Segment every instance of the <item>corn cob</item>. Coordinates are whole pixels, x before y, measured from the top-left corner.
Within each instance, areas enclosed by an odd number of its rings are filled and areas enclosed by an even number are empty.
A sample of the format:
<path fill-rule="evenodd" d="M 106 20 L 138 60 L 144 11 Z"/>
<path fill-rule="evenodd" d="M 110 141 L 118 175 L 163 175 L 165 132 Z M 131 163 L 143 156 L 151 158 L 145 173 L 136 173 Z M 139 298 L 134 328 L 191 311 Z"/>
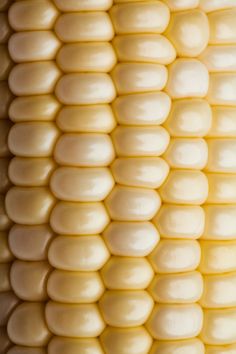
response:
<path fill-rule="evenodd" d="M 13 126 L 5 118 L 1 133 L 8 138 L 8 145 L 1 144 L 1 172 L 4 182 L 0 193 L 6 193 L 6 215 L 3 202 L 3 250 L 0 255 L 2 284 L 0 299 L 7 309 L 0 310 L 0 326 L 7 326 L 10 343 L 5 330 L 1 331 L 4 354 L 86 354 L 236 354 L 236 274 L 236 217 L 236 157 L 236 128 L 235 111 L 236 99 L 235 0 L 79 0 L 21 0 L 13 2 L 8 11 L 9 22 L 14 32 L 11 36 L 4 14 L 0 39 L 8 43 L 10 61 L 5 44 L 1 46 L 0 78 L 6 80 L 9 72 L 9 86 L 15 96 L 13 102 L 5 81 L 0 82 L 5 104 L 0 117 L 7 118 L 7 106 Z M 6 173 L 10 151 L 13 155 L 8 169 L 9 183 Z M 10 2 L 4 1 L 0 11 L 8 9 Z"/>

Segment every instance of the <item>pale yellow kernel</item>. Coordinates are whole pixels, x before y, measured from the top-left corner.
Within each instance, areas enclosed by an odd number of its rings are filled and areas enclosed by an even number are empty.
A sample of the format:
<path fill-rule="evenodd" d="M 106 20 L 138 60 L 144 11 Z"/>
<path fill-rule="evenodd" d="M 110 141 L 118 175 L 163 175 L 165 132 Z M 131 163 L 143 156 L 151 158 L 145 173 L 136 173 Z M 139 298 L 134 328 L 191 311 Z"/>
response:
<path fill-rule="evenodd" d="M 144 257 L 148 255 L 154 248 L 159 241 L 160 237 L 158 231 L 151 222 L 111 222 L 105 230 L 103 234 L 104 239 L 111 253 L 118 256 L 137 257 Z"/>
<path fill-rule="evenodd" d="M 12 35 L 8 43 L 9 52 L 13 60 L 18 63 L 21 62 L 36 61 L 49 60 L 53 60 L 60 46 L 60 42 L 57 38 L 52 31 L 27 31 L 25 32 L 19 32 Z"/>
<path fill-rule="evenodd" d="M 119 124 L 126 125 L 158 125 L 163 123 L 166 119 L 170 111 L 171 107 L 171 101 L 168 95 L 163 92 L 155 92 L 151 93 L 133 94 L 119 96 L 113 101 L 112 106 L 117 120 Z"/>
<path fill-rule="evenodd" d="M 53 29 L 54 24 L 56 19 L 58 15 L 58 12 L 52 1 L 44 0 L 34 0 L 29 2 L 28 0 L 24 0 L 22 1 L 17 1 L 10 7 L 8 16 L 11 27 L 16 31 L 41 30 Z"/>
<path fill-rule="evenodd" d="M 55 117 L 59 110 L 60 106 L 59 102 L 55 98 L 54 96 L 50 95 L 40 95 L 37 96 L 16 97 L 12 102 L 9 109 L 9 114 L 10 118 L 13 122 L 30 121 L 51 121 L 55 119 Z"/>
<path fill-rule="evenodd" d="M 210 0 L 212 1 L 204 0 L 200 0 L 200 7 L 206 12 L 210 12 L 218 10 L 223 10 L 227 8 L 232 8 L 236 6 L 236 4 L 234 0 Z M 223 353 L 224 352 L 220 353 L 223 354 Z M 216 354 L 215 352 L 214 354 Z M 232 354 L 234 354 L 233 352 Z"/>
<path fill-rule="evenodd" d="M 64 104 L 68 105 L 91 104 L 99 104 L 110 103 L 115 97 L 115 88 L 113 82 L 109 74 L 103 73 L 75 73 L 73 74 L 69 74 L 62 76 L 56 86 L 55 93 L 59 101 Z"/>
<path fill-rule="evenodd" d="M 201 250 L 198 241 L 194 240 L 161 240 L 156 247 L 149 256 L 149 260 L 157 273 L 177 273 L 191 271 L 195 270 L 198 266 L 200 262 L 201 256 Z"/>
<path fill-rule="evenodd" d="M 11 72 L 9 76 L 9 85 L 11 90 L 15 95 L 19 96 L 36 95 L 52 93 L 57 82 L 61 74 L 56 64 L 52 61 L 24 63 L 15 65 Z"/>
<path fill-rule="evenodd" d="M 235 343 L 236 339 L 235 329 L 236 321 L 236 311 L 234 307 L 229 309 L 204 309 L 204 318 L 202 330 L 200 335 L 200 339 L 202 339 L 205 344 L 214 345 L 224 345 L 231 344 Z"/>
<path fill-rule="evenodd" d="M 236 139 L 227 139 L 221 138 L 223 139 L 211 139 L 207 140 L 208 146 L 208 161 L 206 167 L 206 171 L 212 172 L 229 173 L 236 173 L 236 156 L 235 152 L 236 146 Z"/>
<path fill-rule="evenodd" d="M 212 106 L 212 112 L 213 116 L 211 128 L 208 132 L 207 136 L 210 137 L 220 137 L 224 138 L 229 137 L 236 137 L 236 108 L 232 106 Z"/>
<path fill-rule="evenodd" d="M 208 182 L 207 178 L 204 173 L 200 171 L 188 170 L 172 170 L 169 174 L 167 179 L 164 183 L 160 188 L 160 195 L 162 199 L 165 203 L 180 204 L 186 205 L 187 204 L 198 205 L 202 204 L 206 201 L 208 194 Z"/>
<path fill-rule="evenodd" d="M 205 227 L 202 238 L 209 240 L 232 240 L 235 238 L 236 230 L 236 205 L 230 205 L 218 204 L 216 205 L 208 205 L 204 206 L 205 218 Z M 228 175 L 227 178 L 231 178 Z M 214 187 L 214 184 L 211 186 Z"/>
<path fill-rule="evenodd" d="M 62 200 L 69 201 L 89 202 L 90 201 L 96 202 L 97 201 L 101 201 L 106 198 L 106 197 L 112 189 L 114 185 L 114 181 L 111 173 L 108 168 L 86 168 L 64 167 L 58 167 L 54 172 L 51 177 L 50 183 L 50 187 L 54 195 L 58 198 Z"/>
<path fill-rule="evenodd" d="M 211 274 L 226 273 L 236 271 L 236 241 L 203 241 L 203 239 L 200 243 L 201 249 L 201 261 L 199 267 L 199 271 L 204 274 Z"/>
<path fill-rule="evenodd" d="M 117 34 L 142 33 L 162 33 L 166 28 L 169 22 L 170 16 L 170 12 L 167 6 L 160 1 L 147 1 L 139 3 L 131 3 L 116 5 L 111 8 L 110 13 L 114 26 L 115 30 Z"/>
<path fill-rule="evenodd" d="M 158 156 L 162 154 L 166 149 L 169 143 L 170 138 L 167 130 L 160 126 L 133 127 L 125 126 L 118 126 L 112 133 L 112 137 L 116 151 L 118 156 L 129 157 Z"/>
<path fill-rule="evenodd" d="M 210 76 L 209 85 L 209 89 L 206 97 L 209 103 L 213 105 L 221 105 L 232 106 L 236 105 L 236 73 L 232 73 L 226 72 L 228 73 L 211 73 Z"/>
<path fill-rule="evenodd" d="M 49 301 L 46 306 L 45 311 L 46 320 L 49 328 L 54 334 L 61 336 L 70 337 L 82 337 L 86 338 L 99 336 L 103 330 L 105 326 L 103 319 L 96 304 L 65 304 Z"/>
<path fill-rule="evenodd" d="M 104 319 L 107 324 L 114 327 L 121 327 L 126 328 L 140 326 L 146 322 L 152 310 L 154 303 L 152 298 L 147 292 L 143 290 L 129 291 L 106 291 L 99 301 L 99 306 Z"/>
<path fill-rule="evenodd" d="M 202 327 L 203 319 L 203 312 L 201 308 L 198 304 L 170 305 L 159 305 L 159 304 L 155 306 L 153 311 L 147 322 L 147 328 L 151 334 L 155 339 L 164 340 L 176 340 L 192 338 L 196 337 L 200 332 Z"/>
<path fill-rule="evenodd" d="M 199 272 L 193 271 L 195 272 L 190 272 L 175 274 L 156 275 L 153 280 L 148 289 L 155 301 L 159 303 L 171 303 L 178 304 L 193 303 L 199 301 L 202 295 L 203 289 L 203 278 Z"/>
<path fill-rule="evenodd" d="M 11 161 L 9 165 L 9 169 L 8 171 L 9 177 L 11 181 L 14 185 L 27 187 L 32 186 L 44 186 L 48 185 L 51 175 L 56 166 L 54 160 L 50 158 L 33 158 L 35 157 L 30 158 L 14 157 Z"/>
<path fill-rule="evenodd" d="M 171 15 L 171 19 L 168 27 L 165 33 L 168 39 L 172 42 L 176 49 L 178 55 L 182 57 L 195 57 L 202 53 L 202 52 L 206 47 L 208 43 L 209 37 L 209 28 L 208 19 L 205 13 L 198 9 L 191 10 L 182 12 L 178 12 Z"/>
<path fill-rule="evenodd" d="M 73 13 L 61 14 L 57 20 L 55 26 L 55 31 L 60 40 L 64 42 L 83 42 L 108 41 L 113 38 L 114 32 L 111 20 L 109 16 L 106 12 L 81 12 Z"/>
<path fill-rule="evenodd" d="M 101 278 L 98 272 L 86 272 L 66 271 L 55 269 L 50 275 L 48 279 L 47 286 L 47 291 L 50 298 L 55 301 L 65 303 L 89 303 L 98 301 L 105 289 Z"/>
<path fill-rule="evenodd" d="M 17 260 L 13 262 L 10 273 L 10 279 L 12 288 L 14 292 L 21 300 L 28 301 L 44 301 L 48 299 L 48 296 L 46 288 L 47 281 L 51 268 L 48 262 L 30 262 Z"/>
<path fill-rule="evenodd" d="M 10 151 L 17 156 L 26 157 L 46 157 L 51 156 L 53 152 L 54 146 L 59 136 L 59 131 L 55 124 L 51 122 L 26 122 L 24 123 L 18 123 L 13 126 L 10 131 L 8 138 L 8 142 Z"/>
<path fill-rule="evenodd" d="M 22 187 L 12 187 L 8 192 L 6 198 L 6 210 L 8 215 L 10 219 L 16 223 L 30 225 L 48 223 L 50 214 L 55 203 L 55 199 L 48 189 L 49 188 L 37 187 L 26 188 Z"/>
<path fill-rule="evenodd" d="M 132 187 L 158 188 L 160 187 L 165 180 L 169 172 L 169 166 L 164 159 L 157 157 L 138 157 L 134 158 L 116 158 L 111 167 L 111 168 L 115 181 L 118 183 Z"/>
<path fill-rule="evenodd" d="M 209 22 L 210 28 L 210 34 L 209 43 L 212 44 L 231 44 L 236 42 L 236 36 L 235 21 L 236 9 L 232 8 L 233 9 L 224 9 L 220 11 L 215 11 L 209 14 L 208 15 Z M 222 1 L 219 5 L 224 6 L 224 0 L 222 4 Z M 219 3 L 219 0 L 217 2 Z"/>
<path fill-rule="evenodd" d="M 101 270 L 101 274 L 106 288 L 114 290 L 119 290 L 146 289 L 153 277 L 154 273 L 152 268 L 149 262 L 144 258 L 113 257 L 111 257 Z"/>
<path fill-rule="evenodd" d="M 115 48 L 119 61 L 126 62 L 146 62 L 164 64 L 169 64 L 175 60 L 176 54 L 175 48 L 172 44 L 166 37 L 159 34 L 134 34 L 132 35 L 126 35 L 116 36 L 113 40 L 113 44 Z"/>
<path fill-rule="evenodd" d="M 236 306 L 236 273 L 227 273 L 229 274 L 205 275 L 204 278 L 204 289 L 203 294 L 200 300 L 200 304 L 205 308 L 228 308 Z"/>
<path fill-rule="evenodd" d="M 168 148 L 163 156 L 171 168 L 192 169 L 200 170 L 204 168 L 207 162 L 208 156 L 208 147 L 206 141 L 203 139 L 182 139 L 171 139 Z"/>
<path fill-rule="evenodd" d="M 199 238 L 202 234 L 204 230 L 205 222 L 205 218 L 204 209 L 199 206 L 190 206 L 163 204 L 158 213 L 154 218 L 153 221 L 156 226 L 161 234 L 163 238 L 188 239 L 195 239 Z"/>
<path fill-rule="evenodd" d="M 28 302 L 24 302 L 15 308 L 8 322 L 7 328 L 8 334 L 12 342 L 19 345 L 31 346 L 35 347 L 46 346 L 51 336 L 46 324 L 44 315 L 45 305 L 42 303 Z"/>
<path fill-rule="evenodd" d="M 93 353 L 94 354 L 102 354 L 104 353 L 100 344 L 99 340 L 96 338 L 69 338 L 57 336 L 54 336 L 49 343 L 48 348 L 48 354 L 58 354 L 59 352 L 71 354 L 84 354 L 89 351 Z M 24 353 L 20 353 L 18 354 L 22 354 Z"/>
<path fill-rule="evenodd" d="M 100 236 L 88 235 L 90 236 L 79 236 L 75 237 L 69 236 L 59 236 L 54 239 L 51 244 L 49 248 L 48 254 L 48 258 L 51 265 L 58 269 L 64 270 L 75 271 L 96 271 L 100 269 L 105 263 L 109 257 L 109 253 L 107 249 L 105 244 Z"/>
<path fill-rule="evenodd" d="M 140 188 L 135 188 L 120 186 L 116 186 L 105 200 L 105 205 L 110 215 L 113 220 L 122 221 L 142 221 L 151 220 L 156 213 L 159 209 L 161 204 L 161 200 L 159 194 L 155 190 Z"/>
<path fill-rule="evenodd" d="M 208 91 L 209 81 L 209 76 L 208 71 L 206 67 L 203 63 L 198 60 L 194 59 L 185 59 L 179 58 L 172 63 L 169 68 L 169 76 L 167 84 L 165 89 L 168 94 L 174 99 L 187 98 L 201 98 L 205 97 Z"/>
<path fill-rule="evenodd" d="M 101 335 L 100 339 L 103 346 L 107 354 L 144 354 L 148 353 L 151 346 L 152 340 L 151 336 L 144 327 L 124 328 L 126 329 L 110 327 L 108 326 Z"/>
<path fill-rule="evenodd" d="M 172 101 L 171 111 L 167 119 L 164 123 L 164 127 L 166 127 L 172 137 L 202 137 L 206 135 L 209 131 L 211 127 L 212 119 L 212 112 L 211 108 L 209 104 L 206 100 L 195 98 L 197 99 L 184 99 L 176 100 Z"/>
<path fill-rule="evenodd" d="M 110 133 L 114 129 L 116 125 L 116 121 L 112 110 L 110 106 L 105 104 L 100 104 L 98 105 L 74 106 L 64 106 L 59 113 L 56 118 L 57 125 L 62 131 L 70 133 L 92 132 L 95 133 Z"/>
<path fill-rule="evenodd" d="M 210 72 L 219 72 L 236 71 L 236 46 L 234 45 L 228 45 L 220 46 L 222 45 L 217 46 L 211 45 L 206 48 L 201 54 L 199 58 L 205 64 L 209 71 Z"/>
<path fill-rule="evenodd" d="M 113 48 L 111 44 L 107 42 L 100 42 L 96 43 L 83 43 L 69 44 L 62 46 L 62 47 L 57 56 L 57 63 L 61 69 L 65 72 L 109 72 L 114 66 L 116 62 L 116 56 Z"/>
<path fill-rule="evenodd" d="M 163 65 L 159 64 L 143 63 L 118 63 L 110 74 L 115 84 L 117 90 L 120 95 L 131 93 L 138 93 L 162 90 L 165 86 L 167 82 L 168 77 L 168 73 L 167 68 Z"/>
<path fill-rule="evenodd" d="M 52 228 L 56 233 L 63 234 L 75 235 L 82 234 L 96 234 L 102 232 L 105 228 L 109 222 L 109 217 L 105 208 L 104 204 L 100 202 L 86 203 L 64 202 L 58 202 L 54 208 L 51 214 L 50 219 L 50 223 Z"/>
<path fill-rule="evenodd" d="M 209 191 L 207 201 L 209 203 L 217 204 L 224 203 L 230 204 L 231 203 L 236 203 L 236 175 L 234 174 L 222 173 L 207 173 L 208 182 L 209 186 Z"/>
<path fill-rule="evenodd" d="M 47 260 L 47 253 L 49 245 L 54 235 L 48 225 L 38 225 L 30 226 L 15 224 L 10 230 L 8 240 L 11 251 L 16 258 L 27 261 L 38 261 Z"/>
<path fill-rule="evenodd" d="M 115 156 L 114 149 L 111 139 L 107 134 L 97 134 L 65 134 L 60 137 L 55 147 L 54 153 L 54 157 L 57 163 L 62 165 L 84 167 L 101 167 L 109 165 L 113 160 Z"/>

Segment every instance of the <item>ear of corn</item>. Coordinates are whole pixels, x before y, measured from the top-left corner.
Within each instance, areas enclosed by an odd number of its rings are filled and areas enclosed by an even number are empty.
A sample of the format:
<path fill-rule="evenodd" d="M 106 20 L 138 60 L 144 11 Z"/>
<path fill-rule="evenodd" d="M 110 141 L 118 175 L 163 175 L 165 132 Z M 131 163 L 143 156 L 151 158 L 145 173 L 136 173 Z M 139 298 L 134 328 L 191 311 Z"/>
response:
<path fill-rule="evenodd" d="M 30 0 L 4 1 L 0 2 L 0 137 L 1 212 L 0 225 L 0 333 L 1 353 L 18 354 L 236 354 L 236 349 L 236 85 L 236 13 L 234 0 L 66 0 Z"/>

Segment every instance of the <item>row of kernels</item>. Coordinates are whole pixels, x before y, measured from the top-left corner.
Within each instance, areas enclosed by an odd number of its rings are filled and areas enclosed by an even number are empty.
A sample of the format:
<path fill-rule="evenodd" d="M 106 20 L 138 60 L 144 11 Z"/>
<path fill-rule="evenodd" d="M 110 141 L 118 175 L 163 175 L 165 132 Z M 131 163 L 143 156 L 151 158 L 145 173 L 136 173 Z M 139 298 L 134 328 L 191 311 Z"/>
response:
<path fill-rule="evenodd" d="M 47 289 L 48 294 L 52 301 L 48 302 L 45 309 L 46 322 L 50 330 L 54 335 L 48 346 L 49 353 L 56 353 L 60 351 L 74 350 L 83 352 L 89 350 L 99 354 L 103 352 L 100 344 L 95 337 L 99 336 L 105 327 L 105 323 L 97 303 L 103 294 L 105 287 L 100 270 L 109 258 L 110 254 L 103 239 L 100 235 L 108 224 L 110 220 L 106 208 L 102 202 L 107 196 L 113 187 L 114 183 L 113 177 L 108 167 L 115 155 L 113 146 L 109 134 L 116 124 L 112 110 L 109 104 L 114 98 L 116 93 L 114 85 L 110 77 L 106 72 L 110 71 L 117 60 L 112 46 L 107 42 L 113 37 L 113 28 L 109 15 L 96 9 L 106 10 L 109 5 L 105 0 L 98 2 L 90 1 L 83 4 L 70 1 L 65 6 L 58 1 L 55 2 L 59 9 L 68 12 L 60 15 L 55 24 L 55 32 L 63 44 L 57 56 L 57 64 L 65 72 L 73 73 L 63 75 L 55 88 L 55 93 L 59 101 L 65 105 L 57 115 L 56 122 L 64 133 L 58 140 L 54 150 L 54 159 L 60 165 L 53 173 L 50 180 L 50 187 L 52 192 L 60 201 L 54 206 L 50 218 L 50 223 L 53 230 L 59 234 L 52 242 L 48 250 L 48 260 L 55 269 L 48 278 Z M 93 12 L 76 12 L 93 9 Z M 64 44 L 71 41 L 76 43 Z M 63 317 L 63 321 L 57 320 Z"/>
<path fill-rule="evenodd" d="M 199 61 L 195 59 L 186 59 L 178 59 L 169 67 L 169 77 L 166 90 L 172 98 L 181 98 L 181 100 L 173 101 L 172 110 L 167 120 L 164 124 L 173 136 L 182 137 L 182 139 L 171 139 L 169 147 L 164 156 L 172 168 L 189 169 L 202 169 L 206 164 L 208 155 L 207 146 L 203 139 L 187 139 L 187 137 L 201 137 L 205 136 L 209 129 L 211 124 L 211 111 L 207 102 L 202 99 L 207 93 L 208 89 L 208 73 L 204 65 Z M 172 14 L 170 24 L 167 29 L 166 34 L 171 40 L 177 50 L 178 56 L 197 56 L 204 50 L 208 43 L 209 27 L 208 19 L 204 12 L 198 9 L 193 9 L 199 5 L 198 1 L 192 1 L 182 4 L 177 1 L 167 1 L 167 3 L 173 11 L 192 9 L 184 12 L 179 12 Z M 204 175 L 199 171 L 184 171 L 172 170 L 166 182 L 160 191 L 161 197 L 166 203 L 201 204 L 205 201 L 207 195 L 208 189 L 207 181 Z M 196 188 L 199 199 L 194 197 L 193 187 Z M 201 81 L 198 81 L 198 73 L 202 72 Z M 206 119 L 203 126 L 203 116 Z M 190 153 L 191 161 L 187 159 Z M 167 210 L 170 206 L 166 206 Z"/>
<path fill-rule="evenodd" d="M 91 309 L 82 307 L 79 305 L 71 307 L 68 306 L 70 305 L 66 305 L 60 306 L 58 305 L 56 308 L 52 306 L 48 306 L 48 317 L 52 316 L 53 317 L 58 314 L 62 312 L 68 314 L 68 321 L 71 321 L 72 317 L 76 319 L 76 317 L 85 311 L 88 314 Z M 176 318 L 177 324 L 178 322 L 178 311 L 183 311 L 183 309 L 186 313 L 190 314 L 189 311 L 191 311 L 191 315 L 198 316 L 197 307 L 194 309 L 193 307 L 184 305 L 184 308 L 171 307 L 169 306 L 160 307 L 157 313 L 155 313 L 158 319 L 158 315 L 161 318 L 170 311 L 174 311 Z M 24 316 L 20 313 L 24 310 L 26 311 L 34 310 L 34 315 L 38 314 L 39 306 L 35 307 L 34 309 L 30 308 L 28 308 L 32 305 L 25 306 L 24 304 L 24 309 L 22 304 L 18 310 L 19 311 L 15 311 L 15 317 L 18 317 L 19 320 L 22 320 L 22 316 Z M 216 317 L 227 321 L 224 316 L 222 312 L 218 310 L 213 313 L 209 313 L 211 316 L 215 314 Z M 95 327 L 99 327 L 99 318 L 95 317 L 94 318 L 95 314 L 94 312 L 90 314 L 92 315 L 95 322 L 94 321 L 94 326 L 93 331 L 97 331 Z M 40 316 L 36 318 L 38 319 L 37 326 L 39 326 L 41 336 L 42 334 L 46 335 L 46 334 L 43 330 L 43 324 L 39 321 L 41 317 Z M 166 328 L 161 327 L 161 332 L 165 332 Z M 70 316 L 69 313 L 74 310 L 74 314 Z M 85 329 L 77 328 L 77 331 L 82 331 Z M 58 325 L 57 329 L 60 333 L 60 325 Z M 122 304 L 119 305 L 122 306 Z M 222 328 L 219 329 L 222 330 Z M 52 311 L 54 310 L 55 312 Z M 25 311 L 24 314 L 25 316 Z M 117 320 L 119 319 L 118 317 Z M 159 334 L 154 334 L 157 335 Z"/>
<path fill-rule="evenodd" d="M 51 158 L 54 145 L 59 135 L 59 131 L 52 122 L 59 108 L 59 104 L 53 96 L 49 95 L 53 90 L 60 73 L 53 61 L 60 44 L 51 30 L 58 12 L 51 2 L 43 0 L 37 0 L 29 3 L 25 1 L 14 2 L 9 11 L 9 20 L 11 25 L 16 32 L 9 41 L 9 49 L 12 59 L 21 63 L 15 66 L 11 72 L 9 79 L 9 85 L 15 95 L 20 97 L 16 97 L 10 106 L 9 111 L 10 117 L 15 124 L 11 129 L 8 138 L 9 149 L 15 156 L 12 160 L 9 167 L 9 178 L 14 185 L 8 193 L 6 200 L 6 206 L 9 217 L 16 223 L 9 232 L 9 245 L 17 260 L 13 263 L 10 273 L 10 281 L 16 295 L 24 302 L 15 309 L 8 322 L 8 333 L 12 341 L 20 346 L 44 347 L 47 343 L 51 336 L 46 324 L 44 317 L 45 302 L 48 298 L 47 287 L 47 281 L 52 268 L 47 259 L 48 246 L 54 236 L 48 224 L 49 216 L 55 201 L 47 186 L 56 164 Z M 23 347 L 19 347 L 19 352 L 25 351 Z M 13 347 L 11 351 L 18 351 L 17 347 Z M 24 320 L 25 327 L 21 325 Z"/>
<path fill-rule="evenodd" d="M 8 52 L 7 44 L 11 31 L 8 21 L 7 15 L 7 11 L 10 4 L 10 1 L 5 0 L 0 2 L 0 95 L 1 99 L 0 116 L 0 176 L 1 183 L 0 190 L 0 231 L 0 298 L 0 353 L 5 354 L 11 344 L 6 328 L 8 320 L 15 307 L 16 307 L 19 301 L 18 297 L 14 294 L 12 285 L 10 279 L 10 272 L 12 263 L 14 260 L 14 256 L 10 249 L 8 241 L 9 228 L 11 227 L 11 222 L 9 219 L 5 209 L 5 196 L 11 184 L 8 175 L 8 168 L 11 154 L 7 145 L 7 136 L 11 127 L 11 123 L 9 119 L 8 112 L 9 106 L 13 98 L 7 82 L 8 76 L 12 66 L 12 62 Z"/>
<path fill-rule="evenodd" d="M 168 351 L 175 352 L 177 347 L 174 341 L 197 337 L 201 332 L 203 324 L 203 311 L 197 302 L 201 299 L 204 284 L 202 275 L 197 270 L 201 261 L 201 248 L 197 239 L 201 238 L 205 225 L 205 211 L 200 205 L 204 203 L 208 195 L 208 180 L 201 170 L 206 166 L 208 158 L 208 147 L 203 138 L 209 130 L 211 125 L 211 110 L 209 104 L 204 99 L 208 91 L 209 83 L 209 78 L 207 69 L 200 61 L 193 58 L 185 59 L 186 57 L 196 57 L 207 47 L 209 32 L 209 26 L 207 17 L 200 9 L 172 14 L 166 35 L 174 45 L 178 56 L 184 56 L 185 58 L 178 58 L 169 67 L 168 79 L 165 90 L 174 101 L 167 119 L 164 123 L 172 137 L 163 156 L 172 169 L 163 185 L 159 189 L 160 196 L 164 204 L 153 220 L 163 238 L 150 255 L 149 259 L 154 269 L 157 274 L 148 289 L 157 303 L 147 323 L 147 328 L 155 339 L 169 341 L 164 344 L 154 343 L 151 353 L 156 353 Z M 204 351 L 204 346 L 200 341 L 192 339 L 192 342 L 185 341 L 180 344 L 180 350 L 199 353 Z M 175 2 L 172 6 L 178 6 Z M 167 318 L 171 318 L 171 322 Z"/>
<path fill-rule="evenodd" d="M 235 247 L 235 223 L 234 218 L 235 204 L 233 186 L 235 167 L 234 154 L 235 150 L 234 135 L 234 118 L 231 118 L 236 103 L 234 89 L 235 84 L 234 59 L 235 30 L 232 26 L 236 14 L 234 9 L 222 10 L 216 0 L 212 10 L 218 9 L 222 11 L 211 12 L 208 16 L 211 27 L 209 42 L 210 46 L 200 55 L 200 59 L 207 67 L 210 73 L 210 82 L 207 97 L 208 101 L 212 106 L 212 127 L 208 133 L 207 143 L 209 152 L 208 161 L 205 168 L 209 184 L 209 193 L 206 202 L 211 204 L 204 206 L 206 214 L 206 222 L 201 244 L 202 256 L 199 269 L 204 276 L 204 291 L 199 303 L 204 309 L 204 320 L 201 337 L 205 345 L 229 345 L 235 343 L 236 339 L 233 329 L 236 323 L 235 308 L 235 288 L 236 284 L 234 275 L 235 269 L 234 259 Z M 234 345 L 227 347 L 206 347 L 207 353 L 223 353 L 234 352 Z M 224 50 L 224 59 L 221 57 Z M 228 197 L 231 190 L 232 196 Z"/>
<path fill-rule="evenodd" d="M 118 93 L 123 95 L 114 100 L 113 107 L 119 123 L 127 125 L 150 125 L 145 127 L 131 127 L 121 126 L 116 128 L 112 136 L 117 155 L 123 157 L 116 160 L 112 168 L 116 181 L 132 188 L 117 185 L 105 202 L 114 220 L 127 221 L 150 220 L 159 208 L 160 202 L 158 194 L 152 190 L 132 187 L 141 187 L 153 188 L 152 180 L 149 182 L 145 176 L 145 170 L 148 164 L 152 164 L 156 171 L 156 175 L 153 182 L 158 185 L 162 183 L 168 172 L 168 168 L 162 159 L 156 157 L 163 153 L 169 141 L 169 137 L 166 131 L 160 127 L 152 127 L 153 123 L 158 125 L 166 119 L 170 109 L 170 100 L 167 95 L 159 91 L 165 86 L 167 78 L 167 69 L 162 65 L 175 60 L 175 50 L 169 41 L 159 34 L 163 32 L 169 23 L 169 10 L 163 3 L 150 1 L 146 3 L 139 3 L 116 5 L 110 11 L 116 34 L 130 34 L 126 36 L 116 36 L 113 41 L 119 60 L 126 62 L 117 64 L 112 73 L 112 77 L 115 83 Z M 141 218 L 138 217 L 138 206 L 142 199 L 144 203 Z M 142 46 L 152 48 L 151 52 L 146 50 L 144 56 Z M 163 59 L 158 53 L 158 46 L 163 49 Z M 127 206 L 127 211 L 123 211 L 124 202 Z M 157 47 L 151 45 L 154 40 Z M 142 158 L 131 158 L 143 156 Z M 138 17 L 141 21 L 136 21 Z M 156 177 L 160 173 L 161 177 Z M 147 93 L 138 94 L 146 91 Z M 137 61 L 142 63 L 133 63 Z M 122 94 L 130 94 L 125 96 Z"/>
<path fill-rule="evenodd" d="M 109 225 L 104 231 L 103 236 L 112 256 L 103 268 L 101 274 L 107 289 L 99 303 L 104 319 L 108 326 L 101 336 L 101 342 L 106 353 L 147 353 L 151 347 L 152 341 L 150 334 L 141 326 L 147 322 L 154 305 L 153 297 L 146 290 L 153 278 L 154 273 L 149 260 L 144 257 L 149 255 L 159 241 L 159 234 L 154 225 L 150 221 L 159 209 L 161 202 L 159 195 L 155 190 L 163 183 L 170 169 L 163 159 L 159 157 L 166 149 L 169 142 L 169 136 L 165 129 L 159 126 L 167 117 L 170 110 L 171 102 L 168 95 L 159 91 L 164 88 L 167 80 L 167 71 L 164 65 L 172 62 L 175 58 L 175 50 L 169 41 L 159 33 L 163 32 L 169 21 L 169 10 L 160 2 L 146 2 L 113 6 L 110 12 L 117 36 L 112 40 L 117 54 L 119 62 L 111 72 L 119 96 L 111 104 L 117 120 L 120 125 L 112 132 L 112 138 L 117 157 L 110 167 L 117 184 L 105 200 L 106 207 L 113 221 Z"/>

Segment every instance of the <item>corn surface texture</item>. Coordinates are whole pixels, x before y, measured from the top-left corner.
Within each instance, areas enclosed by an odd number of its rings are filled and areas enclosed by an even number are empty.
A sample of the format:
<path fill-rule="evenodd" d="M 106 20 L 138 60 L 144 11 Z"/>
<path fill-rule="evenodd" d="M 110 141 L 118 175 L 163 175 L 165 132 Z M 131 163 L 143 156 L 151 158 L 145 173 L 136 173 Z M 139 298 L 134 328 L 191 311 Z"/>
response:
<path fill-rule="evenodd" d="M 0 285 L 0 354 L 236 354 L 236 0 L 0 0 Z"/>

